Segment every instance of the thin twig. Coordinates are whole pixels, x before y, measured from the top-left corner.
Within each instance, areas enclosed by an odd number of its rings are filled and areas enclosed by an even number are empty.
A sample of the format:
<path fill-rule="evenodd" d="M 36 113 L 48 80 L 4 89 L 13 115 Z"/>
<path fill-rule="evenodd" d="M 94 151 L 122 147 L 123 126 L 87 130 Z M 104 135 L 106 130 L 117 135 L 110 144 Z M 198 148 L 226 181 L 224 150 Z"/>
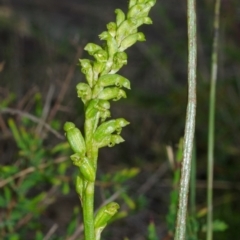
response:
<path fill-rule="evenodd" d="M 166 162 L 160 166 L 146 181 L 138 190 L 137 193 L 140 195 L 144 195 L 147 191 L 151 189 L 153 185 L 159 181 L 159 178 L 165 174 L 169 167 L 168 163 Z"/>
<path fill-rule="evenodd" d="M 187 0 L 188 32 L 188 102 L 186 119 L 184 141 L 183 160 L 182 164 L 180 184 L 179 200 L 179 204 L 177 216 L 176 231 L 174 240 L 185 240 L 186 228 L 186 217 L 188 200 L 189 184 L 191 168 L 191 163 L 192 153 L 194 138 L 195 127 L 196 105 L 196 62 L 197 52 L 196 29 L 196 17 L 195 0 Z"/>
<path fill-rule="evenodd" d="M 0 113 L 6 113 L 13 114 L 11 115 L 17 114 L 23 117 L 25 117 L 33 121 L 34 122 L 43 124 L 43 126 L 56 136 L 56 137 L 60 139 L 64 139 L 64 137 L 55 130 L 48 124 L 44 122 L 40 119 L 33 115 L 26 112 L 21 111 L 16 109 L 6 108 L 2 108 L 4 109 L 0 109 Z"/>
<path fill-rule="evenodd" d="M 49 240 L 53 234 L 54 234 L 58 227 L 58 226 L 56 223 L 54 224 L 53 225 L 49 230 L 48 232 L 43 239 L 44 240 Z"/>
<path fill-rule="evenodd" d="M 36 131 L 38 134 L 42 132 L 43 124 L 46 121 L 50 108 L 51 101 L 54 93 L 55 87 L 51 84 L 48 91 L 45 104 L 44 105 L 41 118 L 42 121 L 39 123 L 36 129 Z"/>
<path fill-rule="evenodd" d="M 70 84 L 70 82 L 73 77 L 74 72 L 76 68 L 76 63 L 80 56 L 81 56 L 82 52 L 82 47 L 80 46 L 77 47 L 77 52 L 74 59 L 72 64 L 70 67 L 66 77 L 62 84 L 62 87 L 58 95 L 58 97 L 56 101 L 56 103 L 52 108 L 48 117 L 48 121 L 51 121 L 54 117 L 58 110 L 59 110 L 61 103 L 63 100 Z"/>

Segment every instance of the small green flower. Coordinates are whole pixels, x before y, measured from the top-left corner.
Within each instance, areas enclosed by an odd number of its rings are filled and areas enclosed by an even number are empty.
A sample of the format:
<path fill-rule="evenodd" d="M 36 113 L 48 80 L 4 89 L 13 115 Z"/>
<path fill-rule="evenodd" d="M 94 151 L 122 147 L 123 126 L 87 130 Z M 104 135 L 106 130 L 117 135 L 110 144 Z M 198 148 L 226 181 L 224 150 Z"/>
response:
<path fill-rule="evenodd" d="M 83 103 L 85 103 L 91 99 L 92 97 L 92 91 L 89 85 L 85 83 L 79 83 L 78 85 L 77 83 L 76 90 L 77 88 L 77 93 L 78 97 L 82 99 Z"/>
<path fill-rule="evenodd" d="M 115 120 L 110 120 L 101 124 L 97 129 L 95 132 L 93 138 L 94 136 L 95 141 L 99 142 L 100 141 L 105 137 L 108 135 L 113 134 L 111 133 L 117 132 L 117 134 L 120 134 L 122 129 L 122 127 L 124 127 L 130 123 L 123 118 L 119 118 Z"/>
<path fill-rule="evenodd" d="M 140 32 L 132 34 L 127 37 L 121 42 L 121 47 L 120 45 L 119 51 L 123 51 L 128 48 L 134 44 L 138 41 L 144 41 L 146 40 L 144 34 Z"/>
<path fill-rule="evenodd" d="M 86 157 L 84 157 L 77 153 L 74 154 L 70 156 L 70 157 L 73 162 L 73 164 L 79 167 L 80 171 L 83 176 L 85 180 L 92 182 L 96 181 L 95 180 L 95 172 L 94 168 L 91 163 L 89 159 Z"/>
<path fill-rule="evenodd" d="M 84 75 L 85 73 L 86 79 L 87 80 L 90 87 L 94 86 L 93 85 L 93 71 L 91 63 L 91 61 L 87 59 L 80 59 L 79 62 L 82 67 L 81 70 Z"/>
<path fill-rule="evenodd" d="M 123 142 L 124 142 L 124 140 L 120 135 L 116 134 L 111 134 L 113 135 L 107 135 L 103 137 L 103 138 L 98 141 L 94 141 L 95 145 L 99 148 L 106 147 L 106 146 L 111 147 L 116 146 L 114 145 L 119 144 Z"/>
<path fill-rule="evenodd" d="M 74 123 L 70 122 L 66 122 L 64 125 L 64 130 L 69 143 L 72 149 L 75 153 L 78 153 L 83 156 L 86 152 L 86 148 L 85 141 L 80 130 L 77 128 L 76 128 Z"/>
<path fill-rule="evenodd" d="M 116 9 L 115 11 L 116 17 L 116 25 L 118 26 L 125 20 L 125 16 L 124 12 L 120 9 Z"/>
<path fill-rule="evenodd" d="M 99 228 L 106 226 L 107 224 L 111 219 L 117 212 L 119 208 L 120 208 L 118 203 L 114 202 L 112 202 L 100 208 L 95 217 L 94 221 L 94 225 L 96 229 Z"/>
<path fill-rule="evenodd" d="M 107 100 L 111 100 L 116 101 L 120 99 L 121 98 L 126 98 L 126 94 L 125 91 L 116 87 L 112 87 L 110 88 L 106 88 L 102 91 L 99 93 L 98 98 L 100 99 Z"/>
<path fill-rule="evenodd" d="M 107 28 L 109 33 L 112 37 L 115 37 L 117 28 L 117 24 L 115 22 L 111 22 L 107 24 Z"/>
<path fill-rule="evenodd" d="M 93 56 L 96 51 L 103 50 L 102 47 L 101 47 L 98 45 L 93 43 L 89 43 L 84 47 L 84 51 L 85 49 L 88 53 L 88 54 Z"/>

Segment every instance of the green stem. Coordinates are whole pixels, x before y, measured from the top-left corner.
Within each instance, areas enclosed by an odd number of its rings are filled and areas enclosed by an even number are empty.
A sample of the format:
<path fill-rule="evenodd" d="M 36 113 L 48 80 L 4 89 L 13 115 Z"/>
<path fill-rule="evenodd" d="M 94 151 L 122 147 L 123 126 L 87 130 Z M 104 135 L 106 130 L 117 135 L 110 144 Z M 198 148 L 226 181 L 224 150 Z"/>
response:
<path fill-rule="evenodd" d="M 180 187 L 179 198 L 179 207 L 177 217 L 176 231 L 174 240 L 185 240 L 186 224 L 186 218 L 188 199 L 189 184 L 191 165 L 192 151 L 194 138 L 195 126 L 196 104 L 196 59 L 197 53 L 196 30 L 196 19 L 195 0 L 188 0 L 187 4 L 188 26 L 188 88 L 188 102 L 186 120 L 184 140 L 184 144 L 183 159 L 181 173 Z"/>
<path fill-rule="evenodd" d="M 85 240 L 93 240 L 95 239 L 94 232 L 94 182 L 88 182 L 84 193 L 83 200 L 83 212 L 84 230 Z"/>
<path fill-rule="evenodd" d="M 215 122 L 215 98 L 217 75 L 217 65 L 218 51 L 217 53 L 218 46 L 219 24 L 220 1 L 221 0 L 216 0 L 215 5 L 214 31 L 213 47 L 212 56 L 211 77 L 210 96 L 209 119 L 208 143 L 208 164 L 207 195 L 207 210 L 208 208 L 207 217 L 207 234 L 206 239 L 208 240 L 212 240 L 212 235 L 213 229 L 212 231 L 213 211 L 212 203 L 213 191 L 213 179 L 214 157 L 214 132 L 215 126 L 214 128 Z"/>
<path fill-rule="evenodd" d="M 195 216 L 196 214 L 196 144 L 195 142 L 193 149 L 192 159 L 191 170 L 190 187 L 190 212 L 192 216 Z"/>

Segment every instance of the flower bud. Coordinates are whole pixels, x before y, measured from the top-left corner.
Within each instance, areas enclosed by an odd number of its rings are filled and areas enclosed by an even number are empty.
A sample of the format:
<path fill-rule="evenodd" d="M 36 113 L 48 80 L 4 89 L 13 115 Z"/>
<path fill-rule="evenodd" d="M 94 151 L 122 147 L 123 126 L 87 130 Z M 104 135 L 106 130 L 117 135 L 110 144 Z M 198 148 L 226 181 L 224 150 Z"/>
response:
<path fill-rule="evenodd" d="M 109 33 L 112 37 L 115 37 L 117 28 L 117 24 L 115 22 L 111 22 L 107 24 L 107 28 Z"/>
<path fill-rule="evenodd" d="M 112 63 L 111 71 L 108 73 L 112 74 L 116 73 L 118 70 L 122 68 L 122 66 L 127 64 L 127 54 L 124 52 L 118 52 L 116 53 L 115 54 L 113 60 L 113 65 Z"/>
<path fill-rule="evenodd" d="M 111 112 L 109 110 L 105 110 L 107 111 L 101 112 L 100 113 L 101 122 L 104 122 L 107 118 L 111 117 Z"/>
<path fill-rule="evenodd" d="M 129 124 L 131 123 L 127 121 L 123 118 L 119 118 L 117 119 L 116 120 L 116 128 L 117 134 L 120 134 L 121 132 L 122 127 L 124 127 Z"/>
<path fill-rule="evenodd" d="M 98 81 L 98 83 L 99 85 L 104 87 L 108 86 L 115 85 L 118 87 L 124 87 L 128 89 L 130 89 L 130 81 L 126 78 L 123 77 L 123 76 L 116 74 L 107 74 L 102 76 L 101 76 Z"/>
<path fill-rule="evenodd" d="M 148 24 L 148 25 L 152 24 L 152 21 L 150 17 L 139 17 L 141 18 L 137 18 L 137 21 L 135 27 L 137 28 L 142 25 L 144 24 Z"/>
<path fill-rule="evenodd" d="M 96 181 L 95 180 L 95 172 L 94 168 L 91 163 L 89 159 L 86 157 L 82 157 L 80 154 L 76 153 L 70 156 L 70 157 L 73 162 L 73 164 L 79 167 L 80 171 L 83 176 L 85 180 L 92 182 Z"/>
<path fill-rule="evenodd" d="M 97 50 L 94 54 L 94 58 L 99 62 L 103 63 L 107 61 L 108 55 L 106 51 L 101 49 L 102 50 Z"/>
<path fill-rule="evenodd" d="M 137 0 L 130 0 L 129 3 L 128 9 L 129 7 L 129 9 L 135 5 L 137 4 Z"/>
<path fill-rule="evenodd" d="M 94 61 L 93 66 L 93 71 L 94 77 L 93 75 L 94 85 L 98 79 L 99 74 L 102 72 L 105 66 L 105 63 L 104 62 Z"/>
<path fill-rule="evenodd" d="M 103 50 L 101 49 L 103 48 L 98 45 L 93 43 L 89 43 L 84 47 L 84 51 L 85 49 L 87 51 L 89 55 L 93 55 L 96 51 Z"/>
<path fill-rule="evenodd" d="M 97 98 L 99 93 L 103 90 L 103 86 L 100 85 L 99 82 L 97 82 L 93 89 L 92 99 L 93 98 Z"/>
<path fill-rule="evenodd" d="M 123 22 L 122 23 L 117 30 L 116 39 L 118 46 L 121 42 L 121 41 L 129 35 L 137 32 L 137 28 L 134 26 L 138 23 L 137 22 L 136 18 L 129 18 L 131 19 L 127 19 Z"/>
<path fill-rule="evenodd" d="M 112 87 L 110 88 L 106 88 L 102 91 L 99 93 L 98 97 L 99 99 L 108 100 L 113 99 L 113 101 L 116 101 L 123 97 L 124 98 L 126 98 L 126 94 L 123 90 L 116 87 Z"/>
<path fill-rule="evenodd" d="M 99 36 L 100 40 L 105 40 L 110 37 L 111 37 L 110 33 L 106 31 L 102 32 Z"/>
<path fill-rule="evenodd" d="M 66 122 L 64 125 L 64 130 L 68 141 L 70 145 L 70 146 L 75 153 L 79 153 L 81 155 L 85 155 L 86 151 L 86 148 L 85 141 L 82 135 L 80 130 L 77 128 L 76 128 L 74 123 L 70 122 Z"/>
<path fill-rule="evenodd" d="M 124 139 L 119 135 L 114 134 L 110 135 L 107 135 L 102 138 L 98 141 L 94 141 L 96 142 L 96 146 L 99 148 L 106 147 L 104 146 L 112 147 L 116 145 L 114 144 L 121 144 L 119 143 L 124 142 Z"/>
<path fill-rule="evenodd" d="M 94 228 L 96 229 L 100 228 L 104 228 L 115 214 L 116 214 L 119 208 L 120 208 L 118 203 L 114 202 L 111 202 L 104 206 L 99 209 L 95 217 L 94 222 Z"/>
<path fill-rule="evenodd" d="M 125 15 L 124 12 L 120 9 L 116 9 L 115 11 L 116 17 L 116 23 L 118 27 L 125 19 Z"/>
<path fill-rule="evenodd" d="M 116 131 L 118 135 L 119 134 L 121 133 L 122 127 L 124 127 L 130 123 L 123 118 L 119 118 L 115 120 L 110 120 L 101 124 L 96 130 L 93 137 L 94 137 L 95 141 L 99 142 L 108 135 L 109 135 Z"/>
<path fill-rule="evenodd" d="M 153 0 L 152 2 L 151 0 L 145 3 L 141 3 L 134 6 L 129 9 L 127 16 L 128 20 L 130 18 L 134 18 L 147 17 L 149 13 L 149 12 L 152 7 L 156 2 Z"/>
<path fill-rule="evenodd" d="M 131 46 L 137 42 L 135 41 L 144 41 L 146 40 L 144 34 L 140 32 L 136 33 L 130 35 L 124 39 L 123 40 L 121 43 L 121 45 L 119 49 L 119 51 L 123 51 Z"/>
<path fill-rule="evenodd" d="M 77 94 L 79 98 L 81 98 L 84 104 L 92 98 L 92 91 L 88 84 L 84 83 L 79 83 L 79 85 L 78 83 L 76 87 L 77 89 Z"/>
<path fill-rule="evenodd" d="M 107 44 L 108 54 L 111 59 L 112 59 L 114 55 L 118 50 L 118 46 L 116 41 L 114 37 L 109 37 L 105 40 L 107 40 Z"/>
<path fill-rule="evenodd" d="M 90 139 L 92 135 L 95 131 L 98 125 L 100 117 L 101 118 L 105 120 L 105 119 L 110 116 L 110 112 L 108 109 L 110 108 L 110 104 L 108 101 L 96 99 L 92 99 L 87 105 L 85 113 L 86 115 L 86 121 L 84 127 L 86 137 L 87 137 Z"/>
<path fill-rule="evenodd" d="M 91 88 L 93 84 L 93 71 L 91 63 L 91 61 L 87 59 L 81 59 L 79 60 L 81 67 L 82 65 L 82 69 L 81 70 L 83 74 L 85 74 L 87 80 L 89 85 L 90 85 Z"/>
<path fill-rule="evenodd" d="M 80 197 L 81 200 L 83 195 L 84 189 L 84 182 L 82 177 L 78 176 L 77 176 L 75 184 L 75 188 L 77 193 Z"/>

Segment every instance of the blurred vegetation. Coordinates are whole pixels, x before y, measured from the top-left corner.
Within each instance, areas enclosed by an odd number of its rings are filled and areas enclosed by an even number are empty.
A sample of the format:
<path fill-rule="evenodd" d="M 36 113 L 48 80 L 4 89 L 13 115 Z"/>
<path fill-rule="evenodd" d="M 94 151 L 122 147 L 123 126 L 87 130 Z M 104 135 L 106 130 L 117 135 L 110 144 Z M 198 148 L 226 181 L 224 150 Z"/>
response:
<path fill-rule="evenodd" d="M 0 122 L 0 182 L 30 167 L 38 168 L 48 163 L 47 171 L 40 171 L 35 174 L 16 178 L 0 189 L 0 220 L 2 228 L 4 217 L 11 213 L 16 218 L 30 211 L 34 220 L 40 218 L 45 227 L 39 223 L 40 232 L 25 239 L 42 239 L 56 225 L 55 236 L 73 234 L 76 219 L 71 222 L 72 217 L 77 214 L 78 199 L 74 193 L 72 183 L 74 172 L 68 160 L 54 167 L 55 162 L 61 157 L 67 156 L 68 148 L 61 147 L 55 152 L 56 147 L 64 145 L 62 125 L 67 120 L 77 122 L 81 128 L 83 121 L 83 107 L 75 93 L 75 85 L 84 78 L 78 70 L 77 60 L 85 55 L 83 48 L 87 42 L 99 42 L 97 36 L 114 17 L 114 9 L 119 8 L 126 9 L 126 0 L 113 1 L 81 0 L 60 1 L 54 0 L 14 0 L 0 2 L 0 105 L 1 109 Z M 187 99 L 187 54 L 186 9 L 185 3 L 174 0 L 164 1 L 159 0 L 150 15 L 154 24 L 145 28 L 147 43 L 139 43 L 128 51 L 129 63 L 120 73 L 132 81 L 132 91 L 128 94 L 128 99 L 115 104 L 112 108 L 114 117 L 123 116 L 132 124 L 122 132 L 127 143 L 112 149 L 105 149 L 100 153 L 96 207 L 120 189 L 111 187 L 114 182 L 108 174 L 114 174 L 122 169 L 136 167 L 140 169 L 139 174 L 126 182 L 126 194 L 119 194 L 123 203 L 122 211 L 127 211 L 115 221 L 105 234 L 105 239 L 112 239 L 116 235 L 120 239 L 155 239 L 155 232 L 164 239 L 168 234 L 168 227 L 166 221 L 173 175 L 166 152 L 166 145 L 171 146 L 175 153 L 177 143 L 183 134 Z M 228 225 L 228 229 L 222 232 L 214 233 L 214 240 L 239 239 L 240 189 L 239 161 L 240 153 L 240 116 L 239 112 L 240 92 L 240 11 L 240 2 L 236 0 L 222 0 L 222 5 L 220 29 L 219 72 L 217 86 L 216 115 L 216 133 L 214 199 L 214 219 L 219 219 Z M 206 173 L 208 104 L 212 37 L 212 25 L 214 4 L 213 0 L 197 1 L 198 19 L 198 102 L 196 132 L 197 190 L 196 209 L 202 217 L 199 223 L 203 226 L 205 222 L 206 190 Z M 54 201 L 50 199 L 37 211 L 33 211 L 30 205 L 40 203 L 50 192 L 54 188 Z M 1 235 L 7 229 L 11 232 L 13 221 L 1 230 Z M 56 179 L 50 178 L 55 173 Z M 25 181 L 21 188 L 17 189 Z"/>

